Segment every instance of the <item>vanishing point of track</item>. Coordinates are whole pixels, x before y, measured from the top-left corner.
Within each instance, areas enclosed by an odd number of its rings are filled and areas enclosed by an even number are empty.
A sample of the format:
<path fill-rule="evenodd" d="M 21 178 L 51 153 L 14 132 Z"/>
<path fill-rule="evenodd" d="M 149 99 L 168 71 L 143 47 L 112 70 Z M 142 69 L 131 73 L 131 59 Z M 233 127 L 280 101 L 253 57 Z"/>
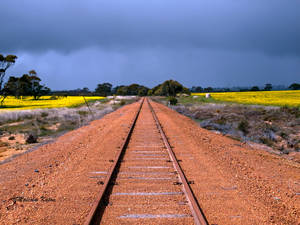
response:
<path fill-rule="evenodd" d="M 113 164 L 108 171 L 95 171 L 97 177 L 103 185 L 96 199 L 88 216 L 85 221 L 85 225 L 98 224 L 196 224 L 204 225 L 208 223 L 190 187 L 189 182 L 185 176 L 162 128 L 154 110 L 148 98 L 143 98 L 132 122 L 127 136 L 124 141 L 115 159 L 109 160 Z"/>

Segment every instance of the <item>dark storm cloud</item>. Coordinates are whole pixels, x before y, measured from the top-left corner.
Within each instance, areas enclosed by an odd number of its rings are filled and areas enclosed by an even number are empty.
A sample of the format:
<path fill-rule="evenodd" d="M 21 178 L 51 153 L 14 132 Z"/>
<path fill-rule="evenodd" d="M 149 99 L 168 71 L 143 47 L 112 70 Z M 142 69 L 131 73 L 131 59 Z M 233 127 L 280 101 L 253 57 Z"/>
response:
<path fill-rule="evenodd" d="M 136 0 L 62 0 L 41 1 L 37 0 L 2 1 L 0 17 L 1 22 L 0 53 L 16 53 L 19 58 L 14 68 L 10 69 L 11 74 L 19 75 L 33 68 L 39 71 L 44 82 L 54 89 L 63 89 L 87 86 L 93 89 L 97 83 L 107 81 L 116 85 L 137 82 L 151 87 L 166 79 L 176 79 L 188 86 L 199 85 L 225 86 L 262 84 L 269 82 L 276 84 L 288 84 L 296 81 L 300 82 L 300 1 L 292 0 L 193 0 L 189 1 L 159 0 L 146 1 Z"/>
<path fill-rule="evenodd" d="M 137 83 L 152 87 L 167 79 L 175 79 L 190 87 L 194 85 L 228 87 L 236 86 L 263 85 L 270 82 L 274 84 L 283 84 L 288 85 L 293 82 L 300 82 L 300 78 L 299 74 L 300 68 L 299 58 L 291 57 L 269 57 L 265 55 L 257 53 L 243 53 L 231 51 L 214 50 L 206 49 L 182 49 L 179 53 L 178 49 L 158 48 L 139 49 L 127 51 L 116 51 L 100 49 L 96 47 L 91 47 L 78 50 L 68 54 L 52 51 L 42 54 L 20 53 L 19 63 L 14 66 L 11 70 L 11 74 L 21 74 L 33 68 L 38 71 L 43 81 L 53 89 L 69 89 L 87 86 L 93 90 L 98 82 L 110 82 L 115 85 Z"/>
<path fill-rule="evenodd" d="M 28 50 L 26 51 L 52 49 L 70 51 L 95 45 L 107 48 L 131 48 L 155 46 L 214 48 L 220 49 L 260 51 L 270 54 L 300 54 L 300 1 L 259 0 L 235 1 L 237 0 L 183 1 L 158 0 L 150 1 L 131 0 L 123 1 L 63 0 L 40 1 L 36 0 L 1 2 L 1 17 L 2 24 L 0 40 L 2 51 Z"/>

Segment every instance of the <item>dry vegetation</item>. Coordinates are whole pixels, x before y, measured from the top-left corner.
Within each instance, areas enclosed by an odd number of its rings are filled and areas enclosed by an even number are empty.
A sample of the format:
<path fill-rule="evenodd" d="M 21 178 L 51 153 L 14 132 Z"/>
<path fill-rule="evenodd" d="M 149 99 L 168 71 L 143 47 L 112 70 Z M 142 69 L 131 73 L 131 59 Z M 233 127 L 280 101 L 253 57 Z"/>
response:
<path fill-rule="evenodd" d="M 10 111 L 0 113 L 0 161 L 13 155 L 21 153 L 33 148 L 35 146 L 51 141 L 56 137 L 67 131 L 75 129 L 87 124 L 94 119 L 98 119 L 120 107 L 121 106 L 132 102 L 134 100 L 123 100 L 116 104 L 109 104 L 111 103 L 101 101 L 90 103 L 90 111 L 87 106 L 83 106 L 75 108 L 63 108 L 41 109 Z"/>
<path fill-rule="evenodd" d="M 216 131 L 229 136 L 229 137 L 253 144 L 252 142 L 265 145 L 281 154 L 287 154 L 296 151 L 300 152 L 300 110 L 296 108 L 280 107 L 249 106 L 233 104 L 212 104 L 173 106 L 173 109 L 196 120 L 203 128 Z"/>

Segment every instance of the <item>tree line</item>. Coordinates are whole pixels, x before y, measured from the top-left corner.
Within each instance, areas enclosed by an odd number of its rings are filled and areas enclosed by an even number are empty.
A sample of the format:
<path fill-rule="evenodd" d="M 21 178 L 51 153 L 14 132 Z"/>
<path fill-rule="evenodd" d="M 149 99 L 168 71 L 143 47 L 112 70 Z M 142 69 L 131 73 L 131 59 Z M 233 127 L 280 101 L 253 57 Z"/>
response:
<path fill-rule="evenodd" d="M 41 80 L 35 70 L 30 70 L 28 73 L 24 74 L 20 77 L 10 76 L 5 84 L 4 83 L 6 72 L 10 67 L 14 65 L 18 57 L 14 55 L 5 55 L 0 54 L 0 99 L 2 104 L 6 96 L 14 96 L 19 99 L 22 96 L 33 96 L 37 100 L 42 96 L 51 94 L 61 96 L 96 95 L 100 96 L 119 95 L 127 95 L 150 96 L 152 95 L 157 96 L 176 96 L 176 94 L 181 93 L 190 94 L 190 92 L 218 92 L 241 91 L 271 91 L 273 88 L 272 84 L 268 83 L 262 89 L 257 86 L 254 86 L 250 88 L 241 88 L 237 90 L 226 88 L 217 88 L 209 87 L 203 88 L 200 86 L 194 86 L 190 89 L 184 86 L 177 81 L 173 80 L 168 80 L 156 86 L 152 89 L 142 85 L 136 84 L 127 85 L 122 85 L 114 87 L 111 83 L 99 83 L 94 91 L 90 91 L 87 87 L 80 89 L 61 91 L 52 91 L 47 86 L 40 84 Z M 300 90 L 300 84 L 294 83 L 288 87 L 292 90 Z"/>
<path fill-rule="evenodd" d="M 54 93 L 59 94 L 70 95 L 77 93 L 77 94 L 94 95 L 100 96 L 119 95 L 124 96 L 128 95 L 147 96 L 155 95 L 158 96 L 174 96 L 179 93 L 183 93 L 190 94 L 190 90 L 178 82 L 173 80 L 168 80 L 151 89 L 145 86 L 137 84 L 125 85 L 118 86 L 114 87 L 111 83 L 104 83 L 98 84 L 94 92 L 91 91 L 87 88 L 79 89 L 70 91 L 56 92 Z"/>
<path fill-rule="evenodd" d="M 268 83 L 264 85 L 266 86 L 260 88 L 259 86 L 253 86 L 249 88 L 217 88 L 209 87 L 203 88 L 200 86 L 194 86 L 189 90 L 193 93 L 199 93 L 204 92 L 202 93 L 213 92 L 231 92 L 236 91 L 240 92 L 251 91 L 269 91 L 274 90 L 273 85 L 269 83 Z M 298 83 L 292 83 L 288 88 L 290 90 L 300 90 L 300 84 Z M 282 88 L 279 90 L 286 90 L 287 88 Z"/>
<path fill-rule="evenodd" d="M 24 74 L 20 77 L 10 76 L 7 82 L 4 85 L 4 79 L 7 71 L 11 66 L 15 64 L 17 56 L 13 55 L 9 55 L 5 56 L 0 53 L 0 94 L 1 106 L 5 99 L 9 96 L 14 96 L 19 99 L 22 96 L 33 96 L 35 100 L 39 99 L 41 96 L 49 94 L 51 90 L 44 85 L 40 84 L 41 80 L 38 76 L 36 70 L 30 70 L 28 73 Z"/>
<path fill-rule="evenodd" d="M 71 90 L 65 91 L 58 91 L 52 92 L 53 94 L 60 95 L 70 96 L 75 95 L 93 95 L 100 96 L 119 95 L 123 95 L 123 96 L 127 95 L 150 96 L 174 96 L 179 93 L 183 93 L 188 94 L 193 93 L 224 92 L 228 92 L 237 91 L 241 92 L 246 91 L 269 91 L 273 90 L 273 85 L 268 83 L 262 88 L 257 87 L 259 86 L 254 86 L 250 88 L 240 88 L 236 89 L 224 88 L 217 88 L 209 87 L 203 88 L 200 86 L 194 86 L 190 89 L 184 86 L 177 81 L 173 80 L 168 80 L 151 89 L 145 86 L 137 84 L 114 86 L 110 83 L 102 83 L 98 84 L 95 90 L 91 91 L 86 87 L 82 89 Z M 294 83 L 289 86 L 289 89 L 294 90 L 300 90 L 300 84 Z"/>

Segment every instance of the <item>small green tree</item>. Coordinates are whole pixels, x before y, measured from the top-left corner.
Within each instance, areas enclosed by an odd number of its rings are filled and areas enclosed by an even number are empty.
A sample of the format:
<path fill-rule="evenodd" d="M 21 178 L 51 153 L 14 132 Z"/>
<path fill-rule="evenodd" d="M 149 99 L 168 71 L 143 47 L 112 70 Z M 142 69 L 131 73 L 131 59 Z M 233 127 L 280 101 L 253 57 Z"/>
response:
<path fill-rule="evenodd" d="M 123 96 L 127 95 L 128 91 L 128 86 L 119 86 L 117 90 L 116 91 L 117 96 L 118 95 L 122 95 Z"/>
<path fill-rule="evenodd" d="M 98 84 L 96 90 L 95 88 L 95 92 L 97 95 L 104 96 L 110 95 L 112 91 L 112 84 L 108 83 L 104 83 L 102 84 Z"/>
<path fill-rule="evenodd" d="M 29 74 L 25 74 L 19 79 L 19 83 L 18 88 L 19 95 L 24 96 L 33 96 L 35 100 L 37 100 L 42 96 L 48 94 L 50 91 L 51 90 L 47 87 L 40 84 L 41 79 L 37 76 L 37 72 L 35 70 L 31 70 L 30 72 L 29 70 Z"/>
<path fill-rule="evenodd" d="M 118 86 L 114 88 L 113 93 L 117 94 L 118 95 L 133 95 L 146 96 L 148 92 L 149 88 L 146 87 L 142 85 L 136 84 L 132 84 L 128 86 Z"/>
<path fill-rule="evenodd" d="M 183 87 L 183 85 L 176 81 L 172 80 L 168 80 L 157 86 L 152 89 L 154 94 L 154 95 L 161 96 L 176 96 L 177 93 L 182 93 L 188 90 Z"/>
<path fill-rule="evenodd" d="M 153 90 L 151 89 L 149 89 L 147 93 L 147 96 L 152 96 L 153 94 Z"/>
<path fill-rule="evenodd" d="M 294 83 L 290 85 L 289 88 L 289 89 L 294 90 L 300 90 L 300 84 L 298 83 Z"/>
<path fill-rule="evenodd" d="M 271 91 L 273 87 L 272 84 L 268 83 L 269 84 L 265 84 L 264 90 L 267 91 Z"/>
<path fill-rule="evenodd" d="M 203 92 L 203 88 L 200 86 L 193 86 L 191 89 L 192 92 L 197 93 Z"/>
<path fill-rule="evenodd" d="M 6 84 L 5 84 L 2 92 L 3 94 L 2 105 L 5 98 L 10 95 L 15 96 L 17 99 L 21 96 L 33 96 L 35 100 L 38 100 L 41 96 L 46 95 L 50 93 L 50 89 L 49 88 L 45 86 L 40 84 L 41 79 L 37 76 L 37 74 L 34 70 L 30 70 L 32 71 L 29 71 L 29 75 L 27 74 L 21 75 L 23 76 L 19 78 L 11 76 Z"/>
<path fill-rule="evenodd" d="M 259 91 L 260 90 L 258 86 L 254 86 L 249 90 L 252 91 Z"/>
<path fill-rule="evenodd" d="M 8 96 L 15 96 L 16 98 L 16 90 L 18 90 L 18 84 L 17 82 L 19 78 L 13 77 L 15 76 L 10 76 L 8 81 L 4 86 L 2 90 L 1 102 L 1 106 L 3 106 L 4 101 L 7 97 Z"/>
<path fill-rule="evenodd" d="M 191 93 L 189 89 L 185 87 L 183 87 L 182 93 L 184 93 L 190 95 Z"/>
<path fill-rule="evenodd" d="M 140 88 L 138 91 L 138 96 L 146 96 L 147 95 L 148 89 L 144 88 Z"/>
<path fill-rule="evenodd" d="M 15 64 L 15 62 L 17 58 L 17 56 L 13 55 L 9 55 L 5 56 L 1 54 L 0 55 L 0 94 L 1 96 L 2 92 L 4 81 L 5 74 L 8 68 Z"/>
<path fill-rule="evenodd" d="M 205 93 L 206 92 L 212 92 L 214 89 L 211 87 L 207 87 L 203 89 Z"/>

